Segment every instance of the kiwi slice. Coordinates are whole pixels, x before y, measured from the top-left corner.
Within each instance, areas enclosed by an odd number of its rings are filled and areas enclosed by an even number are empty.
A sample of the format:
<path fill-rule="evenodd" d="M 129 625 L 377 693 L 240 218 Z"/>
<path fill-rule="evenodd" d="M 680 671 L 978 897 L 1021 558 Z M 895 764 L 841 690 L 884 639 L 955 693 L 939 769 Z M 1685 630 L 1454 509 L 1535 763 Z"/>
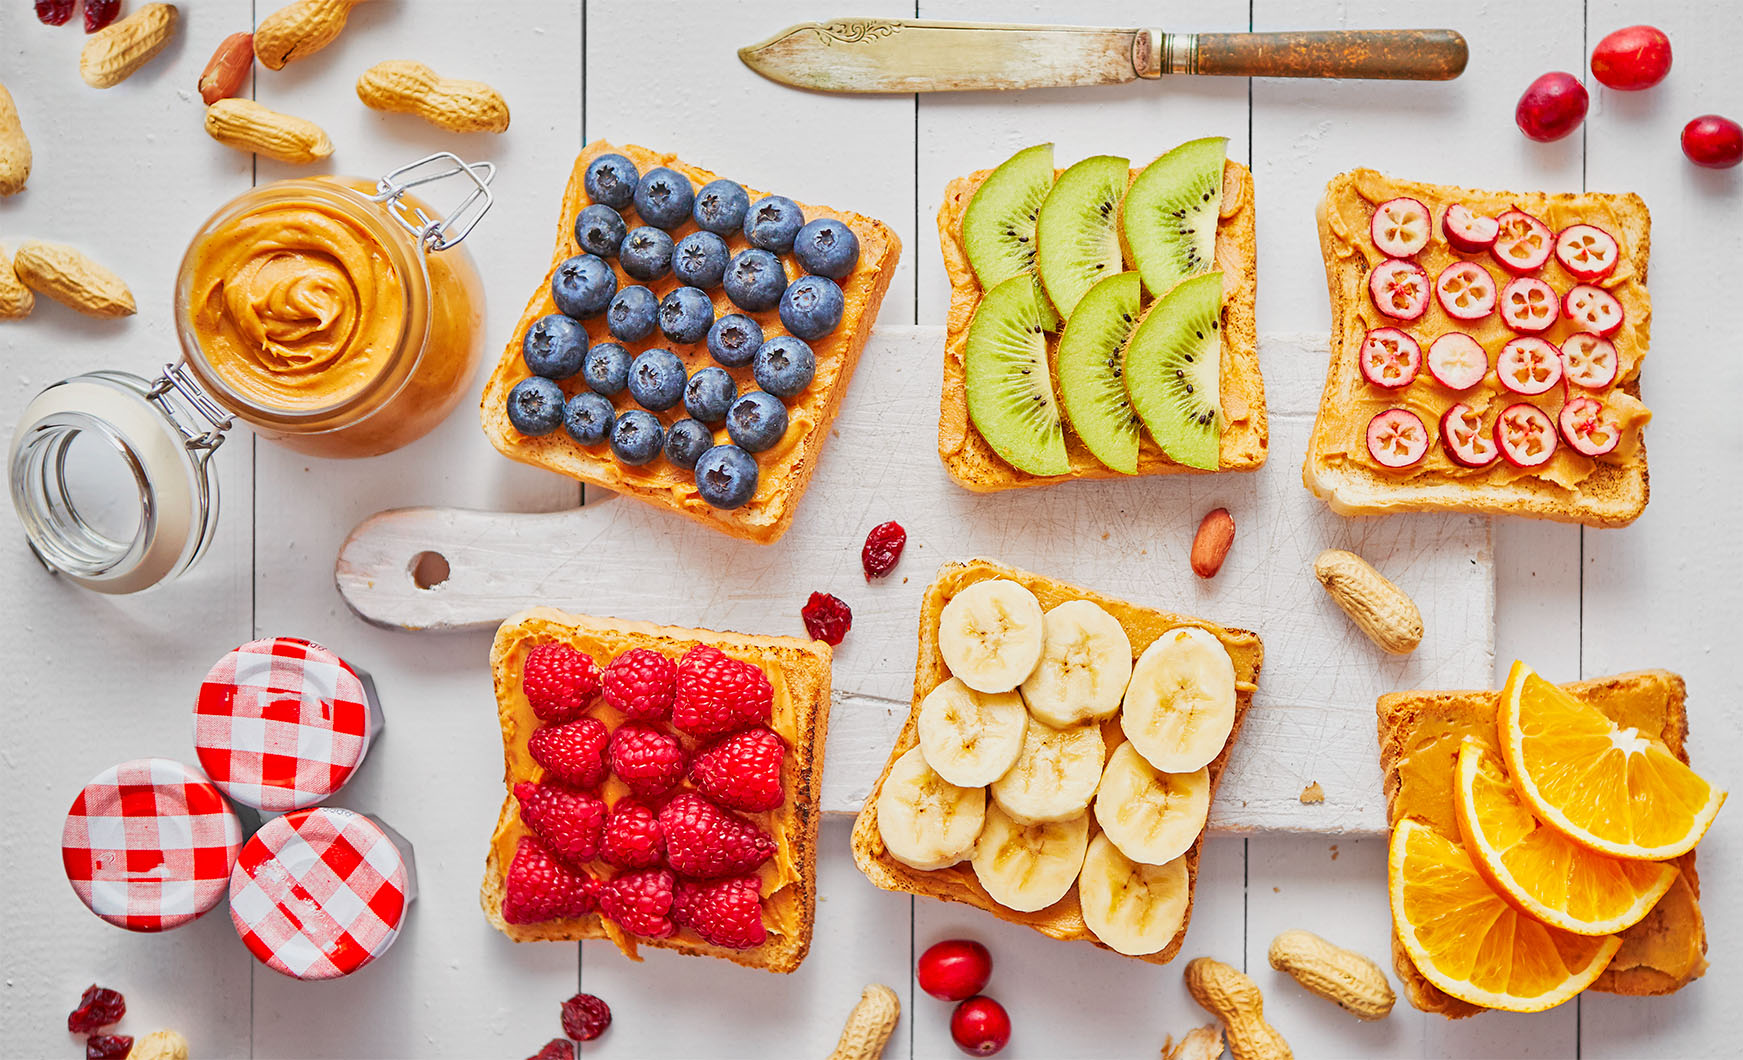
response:
<path fill-rule="evenodd" d="M 1181 282 L 1153 304 L 1130 337 L 1125 350 L 1125 383 L 1133 406 L 1154 440 L 1171 459 L 1187 466 L 1214 471 L 1219 464 L 1221 421 L 1220 401 L 1222 272 L 1211 272 Z"/>
<path fill-rule="evenodd" d="M 1059 315 L 1068 320 L 1079 300 L 1095 283 L 1122 270 L 1123 262 L 1118 229 L 1118 210 L 1128 185 L 1129 159 L 1104 155 L 1084 159 L 1062 172 L 1038 211 L 1036 226 L 1036 263 L 1041 282 Z"/>
<path fill-rule="evenodd" d="M 1061 414 L 1051 383 L 1041 299 L 1031 276 L 1018 273 L 990 289 L 981 299 L 967 333 L 964 357 L 966 398 L 969 414 L 976 429 L 998 455 L 1020 470 L 1041 476 L 1062 475 L 1069 470 Z"/>
<path fill-rule="evenodd" d="M 1129 256 L 1151 294 L 1159 298 L 1180 281 L 1213 268 L 1215 238 L 1220 209 L 1227 138 L 1213 137 L 1186 142 L 1161 156 L 1144 169 L 1126 194 L 1121 210 L 1121 233 Z"/>
<path fill-rule="evenodd" d="M 1034 272 L 1036 252 L 1036 217 L 1054 182 L 1053 144 L 1045 143 L 1021 150 L 994 169 L 972 196 L 962 218 L 962 243 L 984 292 L 1016 275 Z M 1056 330 L 1060 323 L 1050 304 L 1043 298 L 1040 310 L 1046 330 Z"/>
<path fill-rule="evenodd" d="M 1071 428 L 1096 459 L 1115 471 L 1133 475 L 1137 470 L 1140 419 L 1132 407 L 1123 376 L 1126 343 L 1139 317 L 1142 286 L 1137 272 L 1123 272 L 1101 279 L 1078 300 L 1061 336 L 1055 354 L 1061 404 Z"/>

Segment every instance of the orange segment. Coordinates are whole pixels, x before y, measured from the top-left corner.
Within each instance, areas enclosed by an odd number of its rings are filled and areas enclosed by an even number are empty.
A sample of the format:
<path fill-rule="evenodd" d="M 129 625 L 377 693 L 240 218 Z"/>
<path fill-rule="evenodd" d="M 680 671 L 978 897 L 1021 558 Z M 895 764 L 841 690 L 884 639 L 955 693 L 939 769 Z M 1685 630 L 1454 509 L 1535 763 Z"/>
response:
<path fill-rule="evenodd" d="M 1409 817 L 1395 826 L 1389 851 L 1388 880 L 1395 933 L 1416 967 L 1431 983 L 1453 997 L 1485 1007 L 1520 1012 L 1537 1012 L 1559 1005 L 1592 983 L 1604 970 L 1622 943 L 1620 937 L 1576 935 L 1545 925 L 1516 910 L 1489 886 L 1459 843 Z"/>
<path fill-rule="evenodd" d="M 1498 734 L 1510 776 L 1521 797 L 1538 817 L 1582 846 L 1619 858 L 1658 860 L 1672 859 L 1695 847 L 1727 797 L 1683 764 L 1661 740 L 1633 728 L 1621 729 L 1605 715 L 1542 678 L 1521 662 L 1515 662 L 1506 683 L 1498 716 Z"/>
<path fill-rule="evenodd" d="M 1455 785 L 1455 810 L 1463 845 L 1488 883 L 1523 911 L 1556 928 L 1582 935 L 1605 935 L 1620 932 L 1644 918 L 1679 876 L 1670 864 L 1612 858 L 1580 846 L 1538 820 L 1518 796 L 1498 756 L 1484 748 L 1479 740 L 1466 736 L 1459 751 Z"/>

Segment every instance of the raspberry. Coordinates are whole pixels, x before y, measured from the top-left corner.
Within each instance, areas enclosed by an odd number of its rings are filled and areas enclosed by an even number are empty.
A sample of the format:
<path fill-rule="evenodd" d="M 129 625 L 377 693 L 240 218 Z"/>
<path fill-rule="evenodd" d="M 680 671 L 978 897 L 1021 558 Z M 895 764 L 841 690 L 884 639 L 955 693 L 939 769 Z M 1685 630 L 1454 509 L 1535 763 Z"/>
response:
<path fill-rule="evenodd" d="M 760 900 L 760 879 L 752 875 L 704 883 L 685 881 L 679 885 L 673 917 L 680 925 L 690 927 L 707 942 L 732 949 L 748 949 L 761 945 L 767 939 Z"/>
<path fill-rule="evenodd" d="M 528 1058 L 528 1060 L 575 1060 L 576 1052 L 574 1043 L 565 1038 L 557 1038 L 551 1040 L 536 1054 Z"/>
<path fill-rule="evenodd" d="M 577 788 L 593 788 L 603 781 L 607 770 L 605 758 L 610 732 L 604 724 L 594 718 L 584 718 L 562 725 L 541 727 L 528 740 L 528 750 L 533 759 L 555 778 Z"/>
<path fill-rule="evenodd" d="M 126 1060 L 134 1043 L 134 1037 L 125 1035 L 95 1035 L 86 1039 L 86 1060 Z"/>
<path fill-rule="evenodd" d="M 70 20 L 76 5 L 76 0 L 35 0 L 35 12 L 41 22 L 48 25 L 61 25 Z"/>
<path fill-rule="evenodd" d="M 660 810 L 659 819 L 665 838 L 667 863 L 680 874 L 697 879 L 739 875 L 753 871 L 770 858 L 775 850 L 775 842 L 762 830 L 692 792 L 684 792 L 676 796 Z"/>
<path fill-rule="evenodd" d="M 94 33 L 106 27 L 113 22 L 119 12 L 120 0 L 85 0 L 84 9 L 84 24 L 86 34 Z"/>
<path fill-rule="evenodd" d="M 671 871 L 650 869 L 621 874 L 604 884 L 599 893 L 599 904 L 602 913 L 631 933 L 650 938 L 666 938 L 675 932 L 676 926 L 669 918 L 673 903 L 676 878 Z"/>
<path fill-rule="evenodd" d="M 683 779 L 686 764 L 683 750 L 675 738 L 642 723 L 626 723 L 618 728 L 611 738 L 610 755 L 612 772 L 636 794 L 645 797 L 664 795 Z"/>
<path fill-rule="evenodd" d="M 522 836 L 506 876 L 502 913 L 504 920 L 514 924 L 526 924 L 585 915 L 593 910 L 599 883 L 587 874 L 570 869 L 557 860 L 541 840 L 531 836 Z"/>
<path fill-rule="evenodd" d="M 565 1035 L 577 1041 L 590 1041 L 596 1039 L 609 1027 L 612 1017 L 611 1010 L 605 1001 L 591 994 L 578 993 L 563 1003 L 561 1019 Z"/>
<path fill-rule="evenodd" d="M 651 868 L 660 864 L 664 856 L 663 832 L 654 811 L 641 803 L 627 799 L 619 801 L 613 808 L 605 826 L 600 855 L 609 863 L 623 869 Z"/>
<path fill-rule="evenodd" d="M 898 563 L 904 549 L 907 537 L 904 527 L 894 521 L 888 521 L 874 527 L 868 534 L 862 550 L 861 559 L 867 581 L 888 575 Z"/>
<path fill-rule="evenodd" d="M 83 992 L 78 1006 L 67 1017 L 67 1030 L 72 1033 L 90 1034 L 117 1022 L 125 1015 L 126 1007 L 123 995 L 117 991 L 92 984 Z"/>
<path fill-rule="evenodd" d="M 528 652 L 523 666 L 522 687 L 533 711 L 543 721 L 558 724 L 574 720 L 599 692 L 599 674 L 591 657 L 575 650 L 566 644 L 540 644 Z"/>
<path fill-rule="evenodd" d="M 677 665 L 676 695 L 672 723 L 680 731 L 703 738 L 719 736 L 738 729 L 769 722 L 772 714 L 772 689 L 766 675 L 757 666 L 735 659 L 707 645 L 699 645 L 688 650 Z"/>
<path fill-rule="evenodd" d="M 664 655 L 651 649 L 637 648 L 619 655 L 607 666 L 603 676 L 603 692 L 607 703 L 631 718 L 641 720 L 661 720 L 670 714 L 675 693 L 676 665 Z"/>
<path fill-rule="evenodd" d="M 539 836 L 556 856 L 574 865 L 594 858 L 599 852 L 606 811 L 606 804 L 595 796 L 547 783 L 537 784 L 522 782 L 515 785 L 514 793 L 520 804 L 521 817 Z"/>
<path fill-rule="evenodd" d="M 784 802 L 781 773 L 785 744 L 781 737 L 765 726 L 728 735 L 700 752 L 692 762 L 690 777 L 702 793 L 718 804 L 731 809 L 749 812 L 767 811 L 778 807 Z"/>
<path fill-rule="evenodd" d="M 852 617 L 851 611 L 845 602 L 830 594 L 813 592 L 800 612 L 808 633 L 814 640 L 821 640 L 833 646 L 839 645 L 851 627 Z"/>

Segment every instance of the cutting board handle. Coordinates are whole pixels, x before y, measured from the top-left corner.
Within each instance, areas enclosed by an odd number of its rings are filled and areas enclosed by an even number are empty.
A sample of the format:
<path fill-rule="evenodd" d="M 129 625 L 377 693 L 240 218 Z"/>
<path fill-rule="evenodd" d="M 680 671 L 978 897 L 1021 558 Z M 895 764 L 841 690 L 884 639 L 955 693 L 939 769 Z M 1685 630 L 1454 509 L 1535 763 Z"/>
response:
<path fill-rule="evenodd" d="M 1450 80 L 1461 75 L 1469 55 L 1465 39 L 1455 31 L 1443 29 L 1413 30 L 1309 31 L 1262 33 L 1197 34 L 1191 69 L 1170 72 L 1239 76 L 1430 80 Z"/>

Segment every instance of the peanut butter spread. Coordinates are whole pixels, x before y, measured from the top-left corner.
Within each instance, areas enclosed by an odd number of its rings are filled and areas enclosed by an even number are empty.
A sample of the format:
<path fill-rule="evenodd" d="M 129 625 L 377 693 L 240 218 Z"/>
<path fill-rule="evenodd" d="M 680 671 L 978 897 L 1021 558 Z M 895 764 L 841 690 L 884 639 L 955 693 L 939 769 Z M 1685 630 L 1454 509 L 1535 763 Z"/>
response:
<path fill-rule="evenodd" d="M 1478 386 L 1460 395 L 1437 383 L 1424 366 L 1414 382 L 1400 391 L 1372 387 L 1356 373 L 1346 373 L 1341 392 L 1321 407 L 1340 410 L 1326 455 L 1329 460 L 1347 459 L 1400 480 L 1462 480 L 1504 484 L 1530 477 L 1572 490 L 1593 473 L 1597 461 L 1625 464 L 1640 449 L 1640 429 L 1652 416 L 1636 395 L 1638 374 L 1649 343 L 1650 304 L 1645 284 L 1646 247 L 1629 246 L 1630 218 L 1623 216 L 1619 198 L 1591 195 L 1505 194 L 1463 191 L 1459 200 L 1476 213 L 1491 217 L 1516 207 L 1542 220 L 1554 233 L 1578 222 L 1598 226 L 1615 238 L 1620 248 L 1616 268 L 1597 283 L 1621 302 L 1625 315 L 1620 329 L 1611 337 L 1620 366 L 1614 383 L 1600 391 L 1558 386 L 1529 398 L 1505 391 L 1492 367 L 1505 344 L 1516 336 L 1497 311 L 1472 322 L 1450 317 L 1431 292 L 1425 315 L 1405 323 L 1378 312 L 1368 292 L 1368 271 L 1386 259 L 1370 238 L 1370 222 L 1376 205 L 1398 196 L 1416 197 L 1430 210 L 1434 223 L 1429 243 L 1415 258 L 1432 283 L 1442 270 L 1461 261 L 1472 261 L 1490 273 L 1498 293 L 1513 276 L 1488 255 L 1454 251 L 1439 228 L 1441 216 L 1452 203 L 1438 186 L 1389 178 L 1371 170 L 1356 170 L 1335 180 L 1325 196 L 1325 222 L 1336 237 L 1336 254 L 1361 266 L 1343 270 L 1342 290 L 1333 292 L 1334 305 L 1346 306 L 1341 336 L 1334 336 L 1334 349 L 1359 350 L 1368 329 L 1393 326 L 1411 333 L 1426 354 L 1433 339 L 1450 331 L 1464 331 L 1486 350 L 1491 369 Z M 1489 428 L 1503 409 L 1519 401 L 1532 403 L 1555 420 L 1566 400 L 1586 393 L 1603 401 L 1621 430 L 1621 443 L 1604 457 L 1586 457 L 1563 442 L 1543 466 L 1521 469 L 1501 458 L 1483 468 L 1465 468 L 1451 460 L 1437 438 L 1440 418 L 1454 403 L 1467 403 Z M 1364 430 L 1372 417 L 1392 407 L 1404 407 L 1419 416 L 1435 440 L 1419 463 L 1400 469 L 1382 468 L 1368 452 Z M 1560 297 L 1580 282 L 1551 254 L 1545 265 L 1531 274 L 1549 284 Z M 1583 328 L 1562 315 L 1541 337 L 1557 346 Z"/>

